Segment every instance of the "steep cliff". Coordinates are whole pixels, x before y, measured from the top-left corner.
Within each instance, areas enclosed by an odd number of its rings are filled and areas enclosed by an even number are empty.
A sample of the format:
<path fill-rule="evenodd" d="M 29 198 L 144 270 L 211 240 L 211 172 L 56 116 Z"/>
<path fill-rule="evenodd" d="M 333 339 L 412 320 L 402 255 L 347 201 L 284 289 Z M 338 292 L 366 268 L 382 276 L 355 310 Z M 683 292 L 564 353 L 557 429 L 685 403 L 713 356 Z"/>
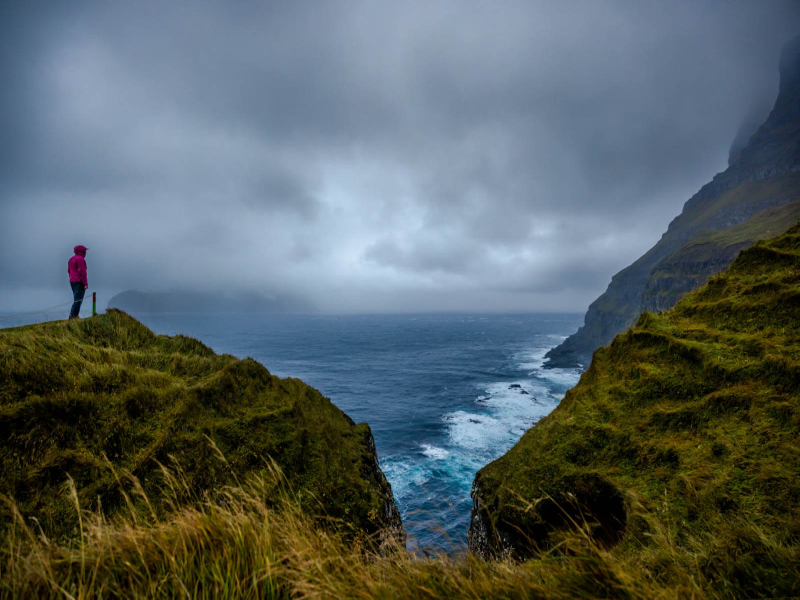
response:
<path fill-rule="evenodd" d="M 782 233 L 792 225 L 800 195 L 800 105 L 800 36 L 784 46 L 780 62 L 780 90 L 773 109 L 765 122 L 751 137 L 746 146 L 731 157 L 728 169 L 717 175 L 686 203 L 681 214 L 673 220 L 659 242 L 637 261 L 614 276 L 606 291 L 588 309 L 583 327 L 547 354 L 549 367 L 587 366 L 594 350 L 609 343 L 614 336 L 633 324 L 642 310 L 663 310 L 674 305 L 683 294 L 703 284 L 709 276 L 724 269 L 740 250 L 765 237 Z M 706 244 L 709 237 L 737 227 L 736 242 L 726 243 L 724 236 L 716 238 L 716 243 Z M 788 210 L 771 212 L 769 218 L 754 220 L 761 212 L 794 203 Z"/>
<path fill-rule="evenodd" d="M 672 307 L 687 293 L 702 286 L 711 276 L 724 270 L 736 257 L 740 251 L 758 240 L 781 234 L 787 227 L 787 223 L 796 223 L 800 218 L 800 202 L 791 202 L 784 205 L 766 209 L 745 222 L 720 232 L 710 232 L 696 236 L 692 241 L 658 263 L 651 272 L 642 295 L 641 309 L 652 312 L 660 312 Z M 747 186 L 741 186 L 747 191 Z"/>
<path fill-rule="evenodd" d="M 25 519 L 35 517 L 48 536 L 71 535 L 77 517 L 71 500 L 63 487 L 69 476 L 74 480 L 81 506 L 93 510 L 100 507 L 108 517 L 128 509 L 129 498 L 145 518 L 175 510 L 174 494 L 165 497 L 161 464 L 181 470 L 187 499 L 222 498 L 225 487 L 245 482 L 249 476 L 269 471 L 270 460 L 275 460 L 306 511 L 342 523 L 347 531 L 365 534 L 388 532 L 402 536 L 402 527 L 390 486 L 380 469 L 369 425 L 357 424 L 317 391 L 297 379 L 280 379 L 252 359 L 240 360 L 228 355 L 217 355 L 195 339 L 158 336 L 122 311 L 111 310 L 104 315 L 75 322 L 56 322 L 0 331 L 0 493 L 15 500 Z M 0 504 L 0 524 L 9 522 L 6 504 Z M 134 476 L 149 499 L 149 506 L 137 491 Z"/>
<path fill-rule="evenodd" d="M 741 597 L 764 593 L 773 585 L 787 593 L 800 585 L 800 445 L 800 224 L 782 236 L 758 243 L 740 252 L 730 268 L 683 298 L 674 308 L 659 314 L 644 312 L 635 326 L 595 353 L 590 367 L 553 413 L 531 428 L 508 453 L 479 471 L 474 482 L 470 546 L 480 554 L 510 553 L 525 558 L 557 543 L 562 532 L 586 518 L 595 541 L 621 555 L 656 561 L 653 549 L 655 531 L 669 532 L 670 552 L 687 558 L 687 568 L 712 571 L 722 565 L 729 579 L 718 583 L 731 595 L 735 578 L 742 577 Z M 781 564 L 757 563 L 768 547 L 782 547 Z M 776 570 L 759 581 L 745 573 L 748 564 Z"/>

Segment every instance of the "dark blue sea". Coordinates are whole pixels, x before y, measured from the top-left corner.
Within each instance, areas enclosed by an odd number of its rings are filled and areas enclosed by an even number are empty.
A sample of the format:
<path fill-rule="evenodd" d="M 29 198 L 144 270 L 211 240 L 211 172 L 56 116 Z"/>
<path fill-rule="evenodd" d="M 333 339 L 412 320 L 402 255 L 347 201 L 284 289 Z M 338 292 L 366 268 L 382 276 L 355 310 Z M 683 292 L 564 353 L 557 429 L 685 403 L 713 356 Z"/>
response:
<path fill-rule="evenodd" d="M 419 315 L 333 316 L 145 314 L 136 316 L 159 334 L 186 334 L 199 339 L 218 352 L 257 359 L 275 375 L 297 377 L 318 389 L 357 422 L 367 421 L 372 428 L 382 468 L 391 484 L 409 537 L 409 547 L 452 552 L 465 546 L 471 508 L 470 489 L 476 471 L 508 450 L 531 425 L 554 409 L 567 390 L 578 382 L 578 370 L 542 370 L 543 355 L 582 324 L 582 315 Z"/>

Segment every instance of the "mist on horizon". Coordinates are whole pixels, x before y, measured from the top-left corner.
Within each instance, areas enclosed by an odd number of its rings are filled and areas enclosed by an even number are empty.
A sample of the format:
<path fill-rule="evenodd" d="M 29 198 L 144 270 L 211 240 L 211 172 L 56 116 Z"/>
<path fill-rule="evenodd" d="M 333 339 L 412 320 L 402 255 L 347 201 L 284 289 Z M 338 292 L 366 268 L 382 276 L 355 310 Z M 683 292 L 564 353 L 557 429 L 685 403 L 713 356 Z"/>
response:
<path fill-rule="evenodd" d="M 778 59 L 783 42 L 800 32 L 800 2 L 596 2 L 588 0 L 569 3 L 539 1 L 404 3 L 278 3 L 256 6 L 207 2 L 5 3 L 0 8 L 0 211 L 0 313 L 71 300 L 65 267 L 75 245 L 88 245 L 89 282 L 101 308 L 116 293 L 127 290 L 300 298 L 324 312 L 580 312 L 606 288 L 611 276 L 653 246 L 690 196 L 726 166 L 730 150 L 741 146 L 769 112 L 778 90 Z"/>

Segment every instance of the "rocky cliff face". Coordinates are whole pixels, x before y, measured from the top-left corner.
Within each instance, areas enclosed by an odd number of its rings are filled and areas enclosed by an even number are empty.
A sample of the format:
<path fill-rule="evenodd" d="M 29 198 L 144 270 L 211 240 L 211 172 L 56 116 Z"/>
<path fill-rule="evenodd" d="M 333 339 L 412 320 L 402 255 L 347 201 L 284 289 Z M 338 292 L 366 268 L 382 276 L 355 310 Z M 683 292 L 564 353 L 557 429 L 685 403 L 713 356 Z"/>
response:
<path fill-rule="evenodd" d="M 647 280 L 641 299 L 641 309 L 650 312 L 662 312 L 672 307 L 686 294 L 704 284 L 711 276 L 724 270 L 735 258 L 741 250 L 751 244 L 747 242 L 741 242 L 721 248 L 714 248 L 711 243 L 693 245 L 679 250 L 661 261 L 653 270 Z"/>
<path fill-rule="evenodd" d="M 780 234 L 793 224 L 792 219 L 757 221 L 768 228 L 742 228 L 749 236 L 734 243 L 705 248 L 709 252 L 697 262 L 696 251 L 689 248 L 703 242 L 707 236 L 740 226 L 767 210 L 800 201 L 800 178 L 795 175 L 800 169 L 800 36 L 784 46 L 780 63 L 780 89 L 774 107 L 766 121 L 752 136 L 744 148 L 730 158 L 729 168 L 717 175 L 686 203 L 681 214 L 670 223 L 667 231 L 653 248 L 631 265 L 614 276 L 606 292 L 590 305 L 581 329 L 547 354 L 549 367 L 587 366 L 594 350 L 609 343 L 615 335 L 633 324 L 645 307 L 661 310 L 671 307 L 686 292 L 704 283 L 708 276 L 725 268 L 741 249 L 766 236 Z M 793 217 L 794 211 L 785 211 L 784 216 Z"/>
<path fill-rule="evenodd" d="M 375 519 L 380 539 L 387 542 L 390 537 L 405 539 L 405 535 L 399 510 L 394 498 L 391 486 L 379 465 L 377 450 L 371 431 L 368 427 L 364 433 L 364 445 L 367 449 L 368 459 L 363 462 L 362 477 L 367 481 L 378 491 L 378 495 L 382 500 L 382 506 Z M 348 416 L 348 421 L 355 424 Z"/>

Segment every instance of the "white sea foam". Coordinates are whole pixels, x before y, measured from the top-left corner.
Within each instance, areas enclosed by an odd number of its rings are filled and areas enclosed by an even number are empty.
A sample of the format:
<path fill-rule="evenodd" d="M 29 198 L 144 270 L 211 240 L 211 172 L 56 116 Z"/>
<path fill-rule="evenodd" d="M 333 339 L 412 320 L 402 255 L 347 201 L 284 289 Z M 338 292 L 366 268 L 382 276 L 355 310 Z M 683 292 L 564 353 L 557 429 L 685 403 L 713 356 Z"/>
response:
<path fill-rule="evenodd" d="M 429 481 L 432 475 L 432 469 L 424 464 L 409 461 L 405 456 L 391 456 L 381 461 L 381 468 L 387 478 L 392 484 L 392 491 L 396 499 L 402 499 L 411 495 L 415 492 L 415 488 L 422 486 Z"/>
<path fill-rule="evenodd" d="M 547 369 L 543 368 L 545 360 L 544 358 L 549 348 L 540 348 L 535 350 L 520 352 L 515 356 L 518 361 L 518 367 L 523 370 L 527 371 L 529 376 L 554 384 L 554 385 L 568 389 L 574 386 L 579 380 L 581 373 L 581 369 L 565 368 L 559 368 Z"/>
<path fill-rule="evenodd" d="M 484 450 L 495 442 L 503 440 L 507 435 L 508 430 L 503 423 L 487 414 L 481 414 L 464 411 L 457 411 L 444 416 L 448 428 L 449 438 L 453 445 L 469 450 Z"/>
<path fill-rule="evenodd" d="M 519 361 L 517 365 L 521 370 L 530 371 L 538 371 L 543 367 L 544 361 L 544 357 L 548 350 L 547 348 L 540 348 L 521 352 L 516 355 L 516 359 Z"/>
<path fill-rule="evenodd" d="M 485 402 L 491 405 L 495 405 L 499 408 L 509 405 L 517 406 L 523 409 L 527 409 L 529 402 L 534 402 L 541 397 L 546 396 L 549 392 L 549 388 L 542 382 L 535 379 L 519 379 L 514 381 L 498 382 L 484 385 L 485 393 Z"/>
<path fill-rule="evenodd" d="M 471 485 L 475 474 L 487 462 L 482 453 L 452 451 L 430 445 L 422 444 L 424 458 L 410 460 L 406 455 L 390 456 L 381 460 L 381 468 L 392 485 L 393 493 L 396 499 L 400 500 L 418 495 L 420 487 L 424 489 L 427 483 L 436 475 L 446 473 L 447 477 L 453 480 L 467 491 Z"/>
<path fill-rule="evenodd" d="M 421 444 L 422 452 L 427 457 L 437 460 L 442 460 L 447 458 L 451 455 L 449 451 L 429 444 Z"/>
<path fill-rule="evenodd" d="M 488 457 L 493 457 L 505 451 L 533 424 L 552 410 L 555 404 L 547 394 L 547 389 L 537 382 L 527 381 L 494 383 L 486 386 L 486 393 L 480 403 L 486 412 L 455 411 L 444 416 L 450 441 L 453 446 L 469 451 L 487 453 Z"/>
<path fill-rule="evenodd" d="M 476 396 L 476 411 L 459 410 L 443 415 L 451 446 L 452 460 L 460 459 L 471 462 L 490 461 L 504 453 L 532 426 L 556 407 L 564 392 L 577 383 L 580 373 L 577 369 L 543 369 L 544 357 L 549 348 L 540 347 L 517 353 L 514 358 L 514 367 L 526 375 L 516 380 L 489 383 L 482 387 L 483 393 Z M 553 342 L 557 342 L 557 336 L 553 336 Z"/>
<path fill-rule="evenodd" d="M 577 369 L 563 369 L 558 368 L 554 369 L 544 369 L 536 375 L 541 378 L 568 389 L 575 386 L 578 382 L 581 375 L 581 371 Z"/>
<path fill-rule="evenodd" d="M 514 354 L 512 368 L 519 372 L 519 379 L 487 383 L 476 390 L 474 409 L 453 411 L 442 416 L 447 434 L 446 442 L 439 446 L 428 443 L 419 445 L 419 453 L 414 459 L 407 456 L 388 457 L 380 462 L 387 477 L 392 483 L 395 496 L 400 500 L 415 497 L 428 482 L 443 477 L 455 482 L 467 493 L 478 470 L 507 451 L 532 426 L 556 407 L 564 392 L 578 382 L 580 371 L 571 369 L 543 369 L 544 356 L 549 348 L 537 348 Z"/>

